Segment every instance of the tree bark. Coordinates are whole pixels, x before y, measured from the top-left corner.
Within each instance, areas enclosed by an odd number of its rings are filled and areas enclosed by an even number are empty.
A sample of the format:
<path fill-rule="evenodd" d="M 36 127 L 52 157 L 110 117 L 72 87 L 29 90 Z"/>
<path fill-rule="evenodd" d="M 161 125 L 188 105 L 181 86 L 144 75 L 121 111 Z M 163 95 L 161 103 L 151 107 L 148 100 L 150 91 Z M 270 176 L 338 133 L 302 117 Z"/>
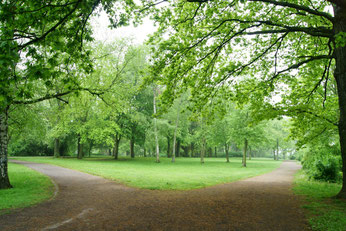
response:
<path fill-rule="evenodd" d="M 204 158 L 206 150 L 206 140 L 204 136 L 202 139 L 202 147 L 200 157 L 200 161 L 203 165 L 204 161 Z"/>
<path fill-rule="evenodd" d="M 276 152 L 276 160 L 279 160 L 279 140 L 277 137 L 277 141 Z"/>
<path fill-rule="evenodd" d="M 252 155 L 251 157 L 252 153 L 251 150 L 251 146 L 249 146 L 249 154 L 248 157 L 250 161 L 252 157 Z"/>
<path fill-rule="evenodd" d="M 121 136 L 120 135 L 116 135 L 114 141 L 114 145 L 112 153 L 113 151 L 112 155 L 114 156 L 114 159 L 118 159 L 119 148 L 119 144 L 121 139 Z"/>
<path fill-rule="evenodd" d="M 80 135 L 78 135 L 77 144 L 77 157 L 78 159 L 82 159 L 83 157 L 83 144 L 81 144 L 81 139 Z"/>
<path fill-rule="evenodd" d="M 229 146 L 226 142 L 225 144 L 225 148 L 226 158 L 226 162 L 229 163 Z"/>
<path fill-rule="evenodd" d="M 59 138 L 55 138 L 54 141 L 54 157 L 58 158 L 59 156 L 60 158 L 60 149 L 59 151 L 60 147 L 60 143 Z"/>
<path fill-rule="evenodd" d="M 135 157 L 134 148 L 134 142 L 135 144 L 134 139 L 135 138 L 131 137 L 130 142 L 130 154 L 131 158 L 134 158 Z"/>
<path fill-rule="evenodd" d="M 339 135 L 341 151 L 342 161 L 343 182 L 341 191 L 338 193 L 337 197 L 346 199 L 346 46 L 343 47 L 339 47 L 335 48 L 334 52 L 335 62 L 335 67 L 334 76 L 336 80 L 337 86 L 338 98 L 340 114 L 338 127 L 339 131 Z M 346 33 L 346 8 L 342 8 L 334 5 L 334 13 L 335 17 L 334 26 L 334 33 L 335 35 L 341 32 Z"/>
<path fill-rule="evenodd" d="M 176 157 L 180 157 L 180 151 L 181 143 L 180 139 L 177 139 L 176 150 L 176 154 L 175 155 Z"/>
<path fill-rule="evenodd" d="M 0 112 L 0 189 L 5 189 L 12 188 L 12 187 L 9 180 L 8 173 L 8 148 L 7 150 L 8 144 L 8 108 L 7 108 Z"/>
<path fill-rule="evenodd" d="M 215 147 L 215 157 L 217 157 L 217 147 Z"/>
<path fill-rule="evenodd" d="M 168 158 L 171 157 L 170 152 L 171 147 L 169 146 L 171 146 L 170 143 L 170 138 L 171 137 L 167 136 L 167 156 Z"/>
<path fill-rule="evenodd" d="M 247 151 L 248 141 L 245 137 L 244 142 L 244 146 L 243 155 L 243 159 L 242 166 L 245 167 L 246 167 L 246 157 Z"/>
<path fill-rule="evenodd" d="M 160 163 L 159 154 L 159 146 L 158 139 L 157 124 L 157 120 L 155 116 L 154 119 L 154 131 L 156 147 L 156 163 Z M 156 85 L 153 89 L 154 93 L 153 100 L 153 107 L 154 115 L 156 115 Z"/>

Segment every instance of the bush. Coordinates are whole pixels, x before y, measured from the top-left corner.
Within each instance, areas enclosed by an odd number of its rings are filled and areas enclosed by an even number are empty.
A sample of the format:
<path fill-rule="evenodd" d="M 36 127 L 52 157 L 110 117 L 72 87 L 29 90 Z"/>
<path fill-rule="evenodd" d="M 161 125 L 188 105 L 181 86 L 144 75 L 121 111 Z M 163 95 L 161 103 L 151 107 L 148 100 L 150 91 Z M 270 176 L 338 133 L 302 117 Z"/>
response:
<path fill-rule="evenodd" d="M 339 170 L 337 161 L 335 157 L 330 157 L 332 158 L 328 158 L 327 161 L 323 161 L 319 160 L 315 163 L 316 168 L 312 174 L 311 174 L 313 178 L 317 180 L 321 180 L 329 182 L 337 182 L 339 179 Z"/>
<path fill-rule="evenodd" d="M 17 142 L 13 144 L 9 145 L 9 152 L 11 156 L 51 156 L 55 153 L 54 152 L 53 148 L 48 146 L 47 144 L 40 142 L 31 141 L 27 142 Z"/>
<path fill-rule="evenodd" d="M 341 173 L 340 175 L 341 170 L 340 157 L 338 157 L 331 155 L 326 154 L 322 155 L 319 153 L 314 153 L 314 155 L 304 155 L 304 157 L 302 161 L 303 168 L 306 172 L 309 177 L 310 178 L 322 181 L 331 182 L 336 183 L 334 182 L 339 182 L 341 179 Z"/>

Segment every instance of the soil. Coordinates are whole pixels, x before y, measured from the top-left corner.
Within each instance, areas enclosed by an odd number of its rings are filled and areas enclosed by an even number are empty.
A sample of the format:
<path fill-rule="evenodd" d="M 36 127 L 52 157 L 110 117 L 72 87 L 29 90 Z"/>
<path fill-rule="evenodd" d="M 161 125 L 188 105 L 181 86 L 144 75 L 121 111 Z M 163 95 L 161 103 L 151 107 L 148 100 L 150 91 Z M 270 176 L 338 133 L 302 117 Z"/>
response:
<path fill-rule="evenodd" d="M 49 176 L 58 185 L 58 193 L 55 198 L 32 207 L 17 210 L 10 214 L 0 216 L 0 231 L 17 230 L 84 230 L 130 230 L 212 230 L 218 231 L 226 230 L 249 231 L 309 230 L 302 210 L 299 198 L 293 194 L 291 189 L 292 185 L 293 175 L 300 167 L 294 162 L 286 161 L 277 169 L 270 173 L 240 181 L 206 188 L 186 191 L 169 191 L 147 190 L 131 188 L 103 178 L 60 167 L 44 164 L 15 161 L 15 162 L 32 168 Z"/>

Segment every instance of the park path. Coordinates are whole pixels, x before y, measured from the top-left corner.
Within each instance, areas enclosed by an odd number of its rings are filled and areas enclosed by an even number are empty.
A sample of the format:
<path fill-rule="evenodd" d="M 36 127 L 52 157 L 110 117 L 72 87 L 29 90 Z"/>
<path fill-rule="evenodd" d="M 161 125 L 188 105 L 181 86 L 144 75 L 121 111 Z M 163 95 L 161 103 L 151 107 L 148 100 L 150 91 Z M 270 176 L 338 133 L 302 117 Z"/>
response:
<path fill-rule="evenodd" d="M 17 161 L 12 161 L 30 167 L 51 177 L 58 186 L 59 190 L 57 195 L 54 199 L 29 208 L 21 209 L 9 214 L 0 216 L 0 231 L 17 230 L 81 230 L 85 231 L 90 230 L 94 231 L 103 230 L 170 230 L 205 230 L 220 231 L 224 230 L 249 231 L 309 230 L 302 211 L 299 200 L 291 191 L 293 175 L 300 167 L 294 162 L 286 161 L 277 169 L 270 173 L 236 182 L 219 185 L 203 189 L 198 189 L 186 191 L 169 191 L 147 190 L 132 188 L 95 176 L 73 170 L 51 165 Z"/>

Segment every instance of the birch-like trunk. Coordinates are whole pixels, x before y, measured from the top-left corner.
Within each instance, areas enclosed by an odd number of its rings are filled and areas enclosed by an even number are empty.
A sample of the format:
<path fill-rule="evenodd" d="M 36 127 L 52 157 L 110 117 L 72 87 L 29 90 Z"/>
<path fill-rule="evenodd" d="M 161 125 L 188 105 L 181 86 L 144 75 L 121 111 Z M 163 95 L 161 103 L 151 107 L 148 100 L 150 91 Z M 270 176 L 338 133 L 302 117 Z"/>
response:
<path fill-rule="evenodd" d="M 243 160 L 242 165 L 244 167 L 246 167 L 246 161 L 247 149 L 248 145 L 248 141 L 245 137 L 244 142 L 243 156 Z"/>
<path fill-rule="evenodd" d="M 4 110 L 0 112 L 0 189 L 7 189 L 12 187 L 9 180 L 8 173 L 8 148 L 7 150 L 8 142 L 8 109 L 4 109 Z"/>
<path fill-rule="evenodd" d="M 157 125 L 157 121 L 156 117 L 155 117 L 154 118 L 154 132 L 156 147 L 156 162 L 159 163 L 160 163 L 159 154 L 159 149 L 158 136 Z M 153 106 L 154 116 L 157 116 L 156 115 L 156 87 L 153 88 L 154 93 L 153 102 Z"/>

